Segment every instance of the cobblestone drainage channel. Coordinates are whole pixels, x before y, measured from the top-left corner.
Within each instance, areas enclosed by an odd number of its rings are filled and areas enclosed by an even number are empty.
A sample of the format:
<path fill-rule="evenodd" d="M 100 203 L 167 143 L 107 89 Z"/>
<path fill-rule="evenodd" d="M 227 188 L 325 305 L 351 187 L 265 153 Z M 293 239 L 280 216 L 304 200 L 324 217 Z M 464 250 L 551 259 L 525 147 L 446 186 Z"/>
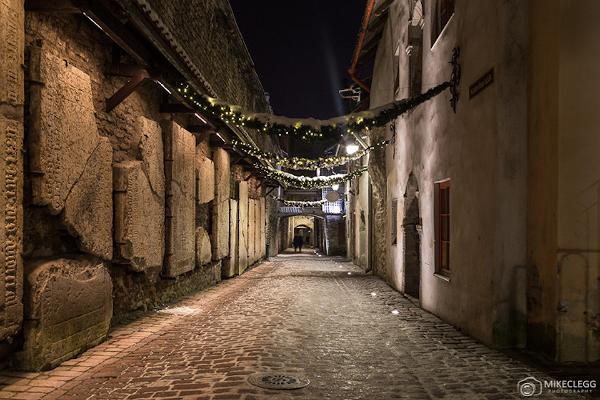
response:
<path fill-rule="evenodd" d="M 310 381 L 306 378 L 283 373 L 256 373 L 248 377 L 248 382 L 255 386 L 267 389 L 284 390 L 300 389 L 309 385 Z"/>

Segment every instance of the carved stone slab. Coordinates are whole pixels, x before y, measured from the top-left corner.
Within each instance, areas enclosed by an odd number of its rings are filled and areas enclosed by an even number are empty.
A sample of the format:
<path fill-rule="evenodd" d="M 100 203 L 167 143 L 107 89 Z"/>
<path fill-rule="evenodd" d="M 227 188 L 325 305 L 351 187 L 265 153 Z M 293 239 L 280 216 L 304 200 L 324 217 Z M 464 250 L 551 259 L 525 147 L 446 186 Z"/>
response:
<path fill-rule="evenodd" d="M 82 71 L 70 65 L 60 58 L 42 51 L 38 53 L 32 53 L 32 76 L 41 80 L 43 85 L 31 85 L 31 140 L 30 144 L 33 199 L 34 204 L 47 205 L 53 214 L 58 214 L 63 210 L 69 193 L 83 172 L 90 158 L 100 143 L 100 137 L 97 130 L 90 77 Z M 109 167 L 108 175 L 113 174 Z"/>
<path fill-rule="evenodd" d="M 174 277 L 194 269 L 195 261 L 195 137 L 189 132 L 173 122 L 167 122 L 163 130 L 164 134 L 165 160 L 166 194 L 166 239 L 165 276 Z"/>
<path fill-rule="evenodd" d="M 116 261 L 127 263 L 134 271 L 142 271 L 149 267 L 158 267 L 162 265 L 164 253 L 164 225 L 165 219 L 164 196 L 154 192 L 150 182 L 144 170 L 142 161 L 129 161 L 114 165 L 115 237 Z"/>
<path fill-rule="evenodd" d="M 160 124 L 155 121 L 143 117 L 139 117 L 138 122 L 139 128 L 141 132 L 141 138 L 139 148 L 140 158 L 143 163 L 143 169 L 150 183 L 152 191 L 159 197 L 164 198 L 165 188 L 164 155 L 164 148 Z"/>
<path fill-rule="evenodd" d="M 213 159 L 215 166 L 215 201 L 218 202 L 229 200 L 230 196 L 230 157 L 228 152 L 221 148 L 216 148 L 213 152 Z"/>
<path fill-rule="evenodd" d="M 256 262 L 260 259 L 261 255 L 261 217 L 262 219 L 261 213 L 260 200 L 256 198 L 254 203 L 255 207 L 255 223 L 254 228 L 255 232 L 254 237 L 255 242 L 254 249 L 254 262 Z"/>
<path fill-rule="evenodd" d="M 260 236 L 259 247 L 260 249 L 259 254 L 259 258 L 262 258 L 266 256 L 266 202 L 265 197 L 261 197 L 259 200 L 260 218 L 259 222 L 260 226 Z"/>
<path fill-rule="evenodd" d="M 238 237 L 237 260 L 238 274 L 242 274 L 248 266 L 248 203 L 249 205 L 248 196 L 248 183 L 244 181 L 240 181 L 238 184 Z"/>
<path fill-rule="evenodd" d="M 212 233 L 211 238 L 213 250 L 212 251 L 213 260 L 220 260 L 229 256 L 229 208 L 230 204 L 229 199 L 217 202 L 215 198 L 215 203 L 213 207 Z"/>
<path fill-rule="evenodd" d="M 22 320 L 23 308 L 22 304 L 23 276 L 22 251 L 23 219 L 23 172 L 22 168 L 23 128 L 20 122 L 0 118 L 0 305 L 0 340 L 4 340 L 9 336 L 16 334 L 20 327 Z"/>
<path fill-rule="evenodd" d="M 237 256 L 236 258 L 238 243 L 238 201 L 230 198 L 229 229 L 230 234 L 229 243 L 229 250 L 230 256 L 225 259 L 223 263 L 222 273 L 224 278 L 229 278 L 235 276 L 238 270 L 237 263 Z"/>
<path fill-rule="evenodd" d="M 17 360 L 20 368 L 35 371 L 52 368 L 67 360 L 96 345 L 105 339 L 109 328 L 112 315 L 112 286 L 110 276 L 102 262 L 83 259 L 59 259 L 50 261 L 43 261 L 28 268 L 26 280 L 24 300 L 25 306 L 25 319 L 23 327 L 24 337 L 23 351 L 17 354 Z"/>
<path fill-rule="evenodd" d="M 210 159 L 202 156 L 197 152 L 196 158 L 197 190 L 197 195 L 196 195 L 199 204 L 204 204 L 212 201 L 215 197 L 215 167 L 214 162 Z"/>
<path fill-rule="evenodd" d="M 256 223 L 256 208 L 254 199 L 249 199 L 248 216 L 248 253 L 249 265 L 254 264 L 255 260 L 255 250 L 256 244 L 255 239 L 256 231 L 255 227 Z"/>
<path fill-rule="evenodd" d="M 51 214 L 61 214 L 68 231 L 77 239 L 81 250 L 107 260 L 112 259 L 112 148 L 108 140 L 98 135 L 90 79 L 88 75 L 57 57 L 37 49 L 31 55 L 31 79 L 40 81 L 44 84 L 31 84 L 31 126 L 29 139 L 32 200 L 33 204 L 47 206 Z"/>
<path fill-rule="evenodd" d="M 97 256 L 106 260 L 110 260 L 113 254 L 112 227 L 113 218 L 112 173 L 108 173 L 111 169 L 113 152 L 111 144 L 107 138 L 101 138 L 97 147 L 88 160 L 81 175 L 73 187 L 66 201 L 63 216 L 64 223 L 71 234 L 77 238 L 79 248 L 86 253 Z"/>
<path fill-rule="evenodd" d="M 201 266 L 206 265 L 210 263 L 212 259 L 212 253 L 210 237 L 207 231 L 202 227 L 198 227 L 196 230 L 196 266 Z"/>
<path fill-rule="evenodd" d="M 0 103 L 4 103 L 13 106 L 22 106 L 24 102 L 24 77 L 22 64 L 24 64 L 24 0 L 0 0 L 0 53 L 2 56 L 0 58 Z"/>

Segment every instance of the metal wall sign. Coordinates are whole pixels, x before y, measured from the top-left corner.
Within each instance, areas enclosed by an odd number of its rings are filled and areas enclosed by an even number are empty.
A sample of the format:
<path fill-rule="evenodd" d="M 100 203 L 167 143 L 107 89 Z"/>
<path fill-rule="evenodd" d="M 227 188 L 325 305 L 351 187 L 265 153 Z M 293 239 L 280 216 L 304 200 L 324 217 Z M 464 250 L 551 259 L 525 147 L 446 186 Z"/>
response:
<path fill-rule="evenodd" d="M 469 99 L 471 99 L 477 95 L 493 83 L 494 79 L 494 69 L 492 68 L 482 76 L 469 87 Z"/>

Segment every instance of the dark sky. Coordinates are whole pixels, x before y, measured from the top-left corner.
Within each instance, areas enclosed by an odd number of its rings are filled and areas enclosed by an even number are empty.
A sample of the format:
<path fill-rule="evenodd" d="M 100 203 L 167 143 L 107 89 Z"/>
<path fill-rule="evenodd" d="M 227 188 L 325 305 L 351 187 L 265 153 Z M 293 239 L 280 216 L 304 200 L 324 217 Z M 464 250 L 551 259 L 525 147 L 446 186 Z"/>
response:
<path fill-rule="evenodd" d="M 276 114 L 294 117 L 306 117 L 327 118 L 340 115 L 346 112 L 338 91 L 349 86 L 350 81 L 346 72 L 350 65 L 365 4 L 365 0 L 230 0 L 243 36 L 255 63 L 256 68 L 265 89 L 271 95 L 271 104 Z"/>

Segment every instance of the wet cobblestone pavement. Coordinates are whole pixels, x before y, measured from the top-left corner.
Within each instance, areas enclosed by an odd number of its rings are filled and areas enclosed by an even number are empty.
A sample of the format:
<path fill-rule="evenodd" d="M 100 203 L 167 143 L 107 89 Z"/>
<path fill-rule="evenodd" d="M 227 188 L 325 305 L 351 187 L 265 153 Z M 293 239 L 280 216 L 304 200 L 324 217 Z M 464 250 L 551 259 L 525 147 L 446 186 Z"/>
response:
<path fill-rule="evenodd" d="M 504 399 L 519 398 L 516 382 L 528 376 L 547 378 L 544 374 L 485 346 L 462 334 L 412 303 L 377 278 L 364 274 L 352 265 L 333 258 L 289 254 L 279 256 L 239 277 L 187 298 L 167 308 L 115 329 L 108 341 L 54 370 L 43 373 L 24 373 L 5 371 L 0 377 L 0 398 L 27 399 L 45 398 L 50 399 L 291 399 Z M 310 384 L 302 389 L 278 391 L 259 388 L 248 383 L 247 377 L 258 372 L 289 373 L 310 379 Z M 567 396 L 543 394 L 542 398 L 563 398 Z"/>

